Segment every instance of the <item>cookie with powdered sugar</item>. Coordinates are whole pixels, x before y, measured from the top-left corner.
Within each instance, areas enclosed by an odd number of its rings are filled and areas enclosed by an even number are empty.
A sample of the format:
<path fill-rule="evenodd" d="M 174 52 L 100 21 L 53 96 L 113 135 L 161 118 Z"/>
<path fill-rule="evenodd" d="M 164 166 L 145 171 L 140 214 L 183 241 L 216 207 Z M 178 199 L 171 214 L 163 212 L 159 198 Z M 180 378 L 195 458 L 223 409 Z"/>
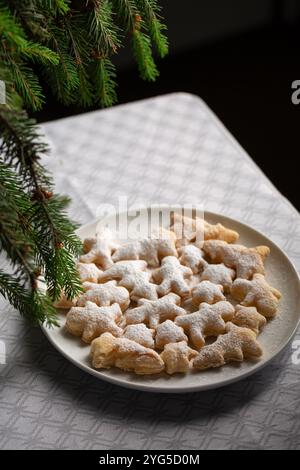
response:
<path fill-rule="evenodd" d="M 130 298 L 128 290 L 125 288 L 117 285 L 117 281 L 113 280 L 102 284 L 98 284 L 90 282 L 84 282 L 83 287 L 85 291 L 83 294 L 78 297 L 76 305 L 80 306 L 84 306 L 88 301 L 93 302 L 99 306 L 109 306 L 114 303 L 118 303 L 123 311 L 129 306 L 130 302 Z"/>
<path fill-rule="evenodd" d="M 223 366 L 226 363 L 234 361 L 241 362 L 245 359 L 257 359 L 261 357 L 263 353 L 262 349 L 257 340 L 255 332 L 247 328 L 239 327 L 230 322 L 226 323 L 226 333 L 219 336 L 215 342 L 202 348 L 193 361 L 193 368 L 201 370 Z"/>
<path fill-rule="evenodd" d="M 181 265 L 178 259 L 173 256 L 168 256 L 163 259 L 160 268 L 153 272 L 153 278 L 159 285 L 157 289 L 158 294 L 163 296 L 171 292 L 175 293 L 182 297 L 187 297 L 190 292 L 190 288 L 184 279 L 191 277 L 193 273 L 191 269 L 185 266 Z"/>
<path fill-rule="evenodd" d="M 225 332 L 226 322 L 233 319 L 235 310 L 231 303 L 226 301 L 222 301 L 211 305 L 206 303 L 202 303 L 198 311 L 181 317 L 177 317 L 175 320 L 176 325 L 181 326 L 188 336 L 192 344 L 199 349 L 203 347 L 205 343 L 205 338 L 211 336 L 217 336 Z"/>
<path fill-rule="evenodd" d="M 66 319 L 65 327 L 72 335 L 81 337 L 84 342 L 89 343 L 96 337 L 105 332 L 110 332 L 116 336 L 120 336 L 123 334 L 123 330 L 117 325 L 123 315 L 119 305 L 116 303 L 108 307 L 98 307 L 95 303 L 87 301 L 84 307 L 72 307 L 68 313 Z"/>
<path fill-rule="evenodd" d="M 164 362 L 166 372 L 171 375 L 175 373 L 187 373 L 191 366 L 191 360 L 197 356 L 197 352 L 193 349 L 189 347 L 185 340 L 180 342 L 166 344 L 163 351 L 160 356 Z"/>
<path fill-rule="evenodd" d="M 164 362 L 157 352 L 125 337 L 115 337 L 109 333 L 105 333 L 93 341 L 90 354 L 93 367 L 97 369 L 116 367 L 128 371 L 132 371 L 140 375 L 158 374 L 164 370 Z"/>

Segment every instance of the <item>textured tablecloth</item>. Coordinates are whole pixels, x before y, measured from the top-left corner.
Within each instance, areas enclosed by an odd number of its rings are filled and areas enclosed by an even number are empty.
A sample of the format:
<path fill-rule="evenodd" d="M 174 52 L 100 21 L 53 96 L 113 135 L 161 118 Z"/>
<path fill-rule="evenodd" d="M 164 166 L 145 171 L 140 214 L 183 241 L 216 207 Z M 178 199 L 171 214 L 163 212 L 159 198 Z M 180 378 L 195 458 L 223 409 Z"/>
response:
<path fill-rule="evenodd" d="M 292 344 L 268 366 L 254 375 L 238 383 L 217 390 L 184 395 L 150 394 L 126 389 L 103 382 L 84 373 L 64 359 L 49 343 L 41 331 L 26 324 L 8 304 L 1 299 L 0 339 L 6 343 L 6 365 L 0 365 L 0 448 L 85 449 L 205 449 L 300 448 L 300 365 L 292 364 Z M 300 266 L 300 217 L 296 210 L 274 187 L 223 127 L 201 100 L 189 94 L 178 93 L 47 123 L 45 129 L 53 150 L 45 162 L 54 173 L 58 190 L 68 194 L 74 199 L 70 214 L 84 224 L 95 217 L 100 203 L 107 202 L 116 203 L 118 196 L 129 196 L 130 203 L 139 202 L 149 203 L 200 202 L 208 210 L 218 211 L 246 222 L 261 230 L 286 251 L 299 270 Z"/>

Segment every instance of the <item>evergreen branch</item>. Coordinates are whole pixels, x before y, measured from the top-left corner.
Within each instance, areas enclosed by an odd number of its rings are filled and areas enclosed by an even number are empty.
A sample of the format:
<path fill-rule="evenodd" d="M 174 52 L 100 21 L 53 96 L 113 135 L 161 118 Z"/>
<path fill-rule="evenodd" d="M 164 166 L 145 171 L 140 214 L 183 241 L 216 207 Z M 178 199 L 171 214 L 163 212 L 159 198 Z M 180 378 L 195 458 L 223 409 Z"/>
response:
<path fill-rule="evenodd" d="M 12 56 L 8 57 L 11 67 L 11 73 L 17 90 L 22 97 L 26 105 L 34 111 L 41 109 L 44 99 L 43 93 L 37 77 L 32 70 L 27 66 L 20 62 L 20 64 L 14 60 Z"/>
<path fill-rule="evenodd" d="M 115 77 L 116 77 L 115 68 L 109 59 L 99 59 L 96 64 L 95 77 L 95 93 L 98 100 L 102 107 L 107 107 L 113 105 L 117 100 Z"/>
<path fill-rule="evenodd" d="M 116 53 L 118 48 L 120 47 L 120 40 L 118 37 L 119 30 L 113 21 L 113 17 L 112 6 L 109 0 L 103 0 L 101 3 L 97 2 L 92 10 L 89 15 L 88 22 L 89 20 L 89 34 L 95 39 L 97 50 L 101 52 L 106 57 L 110 52 Z"/>
<path fill-rule="evenodd" d="M 25 34 L 19 23 L 15 19 L 7 7 L 3 6 L 2 1 L 0 4 L 0 35 L 1 39 L 5 38 L 7 41 L 16 45 L 22 45 L 25 38 Z"/>
<path fill-rule="evenodd" d="M 146 34 L 142 32 L 138 29 L 135 29 L 132 34 L 132 43 L 133 53 L 136 59 L 140 75 L 142 79 L 150 81 L 154 81 L 157 77 L 159 73 L 154 62 L 151 49 L 151 42 L 149 38 Z"/>
<path fill-rule="evenodd" d="M 49 13 L 52 11 L 56 14 L 60 14 L 64 15 L 68 13 L 70 9 L 70 6 L 71 0 L 38 0 L 38 2 L 42 7 L 46 7 L 48 9 Z"/>
<path fill-rule="evenodd" d="M 27 58 L 45 65 L 49 64 L 57 65 L 59 62 L 59 55 L 47 47 L 43 46 L 38 43 L 30 41 L 25 41 L 24 45 L 21 48 L 21 53 Z"/>
<path fill-rule="evenodd" d="M 141 11 L 150 34 L 151 38 L 157 49 L 158 53 L 162 58 L 167 55 L 168 51 L 168 39 L 164 33 L 167 29 L 166 25 L 160 21 L 160 9 L 156 2 L 152 0 L 137 0 L 137 2 Z"/>
<path fill-rule="evenodd" d="M 113 4 L 115 9 L 117 13 L 117 17 L 119 21 L 125 29 L 126 32 L 132 32 L 135 26 L 135 19 L 138 14 L 139 16 L 139 12 L 137 6 L 134 0 L 113 0 Z"/>

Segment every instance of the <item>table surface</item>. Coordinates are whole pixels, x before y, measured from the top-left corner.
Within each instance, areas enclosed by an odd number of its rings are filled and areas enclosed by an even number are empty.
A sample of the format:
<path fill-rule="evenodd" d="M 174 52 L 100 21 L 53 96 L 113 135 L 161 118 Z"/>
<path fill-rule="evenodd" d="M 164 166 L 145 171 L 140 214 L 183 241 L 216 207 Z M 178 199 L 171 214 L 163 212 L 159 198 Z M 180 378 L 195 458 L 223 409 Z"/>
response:
<path fill-rule="evenodd" d="M 0 449 L 156 449 L 251 449 L 300 448 L 300 366 L 292 362 L 292 343 L 267 367 L 247 379 L 217 390 L 183 395 L 150 394 L 126 389 L 103 382 L 83 372 L 71 364 L 51 346 L 39 328 L 28 324 L 4 301 L 0 302 L 0 340 L 6 345 L 6 364 L 0 364 Z M 223 213 L 245 222 L 262 231 L 284 249 L 299 271 L 300 265 L 300 218 L 298 212 L 276 189 L 199 98 L 185 93 L 177 93 L 47 123 L 44 128 L 53 151 L 44 163 L 53 171 L 58 190 L 73 197 L 70 214 L 83 224 L 96 217 L 102 202 L 116 204 L 119 196 L 128 196 L 130 203 L 202 203 L 205 209 Z"/>

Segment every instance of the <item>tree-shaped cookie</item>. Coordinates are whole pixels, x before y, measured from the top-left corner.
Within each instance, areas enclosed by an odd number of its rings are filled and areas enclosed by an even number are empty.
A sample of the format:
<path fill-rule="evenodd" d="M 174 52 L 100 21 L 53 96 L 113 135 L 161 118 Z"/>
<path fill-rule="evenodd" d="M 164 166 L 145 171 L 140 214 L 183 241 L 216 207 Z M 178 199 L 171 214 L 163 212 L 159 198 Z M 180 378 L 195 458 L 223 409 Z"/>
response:
<path fill-rule="evenodd" d="M 166 344 L 170 343 L 174 343 L 184 341 L 188 342 L 188 337 L 184 334 L 184 330 L 180 327 L 170 320 L 167 320 L 157 326 L 155 340 L 155 344 L 158 349 L 163 349 Z"/>
<path fill-rule="evenodd" d="M 266 323 L 266 318 L 257 311 L 256 307 L 248 307 L 237 304 L 235 307 L 235 313 L 232 322 L 238 326 L 248 328 L 255 332 L 257 336 L 260 330 Z"/>
<path fill-rule="evenodd" d="M 150 282 L 151 277 L 151 273 L 145 271 L 147 265 L 146 261 L 140 260 L 131 260 L 127 261 L 121 261 L 116 263 L 110 268 L 103 272 L 99 277 L 99 282 L 105 282 L 113 279 L 118 281 L 119 286 L 123 286 L 130 291 L 130 296 L 132 300 L 136 300 L 143 298 L 150 300 L 154 300 L 157 299 L 157 286 Z"/>
<path fill-rule="evenodd" d="M 104 332 L 109 332 L 116 336 L 122 336 L 123 331 L 117 324 L 120 320 L 122 316 L 122 312 L 118 303 L 116 303 L 108 307 L 99 307 L 94 303 L 88 301 L 84 307 L 72 307 L 68 313 L 66 319 L 66 328 L 73 336 L 81 336 L 84 342 L 89 343 L 95 338 Z"/>
<path fill-rule="evenodd" d="M 227 267 L 222 263 L 216 264 L 212 264 L 206 263 L 203 270 L 201 274 L 200 280 L 202 281 L 206 280 L 216 284 L 222 285 L 224 289 L 224 292 L 229 293 L 233 280 L 235 276 L 235 270 Z"/>
<path fill-rule="evenodd" d="M 99 306 L 109 306 L 114 303 L 118 303 L 123 311 L 129 306 L 130 300 L 129 293 L 127 289 L 121 286 L 117 286 L 117 282 L 114 280 L 103 284 L 99 284 L 88 282 L 83 282 L 83 288 L 85 289 L 85 293 L 78 297 L 77 302 L 77 306 L 84 306 L 88 300 L 89 301 L 93 302 Z"/>
<path fill-rule="evenodd" d="M 190 245 L 186 245 L 179 249 L 180 256 L 179 260 L 181 264 L 190 268 L 193 272 L 195 274 L 199 273 L 207 263 L 205 261 L 203 257 L 204 253 L 199 248 L 194 245 L 188 244 Z"/>
<path fill-rule="evenodd" d="M 159 235 L 163 238 L 156 238 L 154 233 L 152 238 L 147 238 L 133 241 L 118 248 L 115 252 L 112 257 L 115 262 L 123 260 L 144 260 L 152 267 L 158 267 L 161 259 L 167 256 L 177 256 L 177 251 L 175 245 L 175 238 L 174 233 L 169 231 L 161 229 Z"/>
<path fill-rule="evenodd" d="M 240 279 L 236 279 L 233 284 L 231 290 L 231 294 L 233 298 L 241 302 L 241 305 L 246 306 L 253 306 L 257 308 L 258 312 L 268 318 L 276 315 L 277 310 L 281 294 L 278 290 L 268 284 L 264 276 L 260 274 L 254 274 L 253 278 L 252 280 Z"/>
<path fill-rule="evenodd" d="M 203 302 L 210 304 L 212 304 L 226 299 L 223 293 L 223 286 L 215 284 L 209 281 L 203 281 L 192 288 L 191 295 L 191 302 L 194 307 L 197 307 Z"/>
<path fill-rule="evenodd" d="M 198 311 L 175 319 L 175 323 L 183 328 L 189 337 L 194 346 L 199 349 L 205 344 L 205 338 L 209 336 L 217 336 L 225 332 L 226 322 L 232 319 L 235 311 L 231 303 L 226 301 L 222 301 L 212 305 L 206 303 L 202 303 Z"/>
<path fill-rule="evenodd" d="M 151 328 L 157 329 L 158 324 L 168 319 L 172 320 L 178 316 L 186 314 L 185 310 L 179 306 L 180 302 L 180 297 L 173 293 L 171 293 L 155 301 L 151 301 L 143 299 L 139 301 L 139 306 L 133 309 L 125 311 L 125 315 L 127 324 L 146 323 Z"/>
<path fill-rule="evenodd" d="M 242 328 L 237 326 L 230 322 L 226 323 L 226 334 L 220 335 L 216 341 L 210 345 L 203 347 L 193 362 L 193 368 L 200 370 L 206 370 L 204 369 L 219 367 L 228 362 L 235 361 L 241 362 L 246 358 L 253 359 L 261 357 L 263 352 L 261 347 L 257 341 L 255 332 L 247 328 Z"/>
<path fill-rule="evenodd" d="M 158 373 L 164 370 L 164 363 L 159 354 L 152 349 L 147 348 L 136 342 L 124 337 L 115 337 L 109 333 L 105 333 L 93 341 L 91 348 L 91 359 L 93 367 L 97 369 L 116 367 L 124 370 L 131 371 L 141 375 L 154 374 Z"/>
<path fill-rule="evenodd" d="M 181 373 L 186 373 L 190 368 L 190 364 L 192 359 L 197 356 L 197 352 L 193 349 L 189 347 L 185 340 L 180 342 L 166 344 L 163 351 L 160 356 L 163 360 L 165 364 L 165 369 L 168 374 Z"/>
<path fill-rule="evenodd" d="M 213 263 L 224 263 L 227 267 L 235 269 L 237 277 L 240 278 L 250 279 L 254 273 L 259 273 L 264 274 L 264 265 L 263 263 L 265 258 L 270 252 L 269 248 L 265 246 L 259 246 L 252 248 L 248 248 L 242 245 L 227 244 L 225 241 L 215 240 L 204 241 L 203 250 L 210 258 Z"/>
<path fill-rule="evenodd" d="M 177 258 L 173 256 L 168 256 L 163 259 L 160 268 L 153 272 L 153 278 L 156 282 L 160 284 L 157 288 L 158 295 L 165 295 L 170 292 L 174 292 L 182 297 L 188 296 L 190 292 L 190 289 L 185 280 L 185 278 L 191 277 L 193 273 L 191 269 L 185 266 L 181 265 Z"/>
<path fill-rule="evenodd" d="M 100 231 L 95 238 L 89 238 L 85 239 L 83 245 L 83 249 L 85 254 L 80 257 L 80 261 L 83 263 L 95 263 L 100 266 L 104 269 L 106 269 L 113 265 L 112 257 L 112 253 L 117 249 L 119 245 L 112 239 L 112 234 L 109 229 L 105 228 Z"/>

